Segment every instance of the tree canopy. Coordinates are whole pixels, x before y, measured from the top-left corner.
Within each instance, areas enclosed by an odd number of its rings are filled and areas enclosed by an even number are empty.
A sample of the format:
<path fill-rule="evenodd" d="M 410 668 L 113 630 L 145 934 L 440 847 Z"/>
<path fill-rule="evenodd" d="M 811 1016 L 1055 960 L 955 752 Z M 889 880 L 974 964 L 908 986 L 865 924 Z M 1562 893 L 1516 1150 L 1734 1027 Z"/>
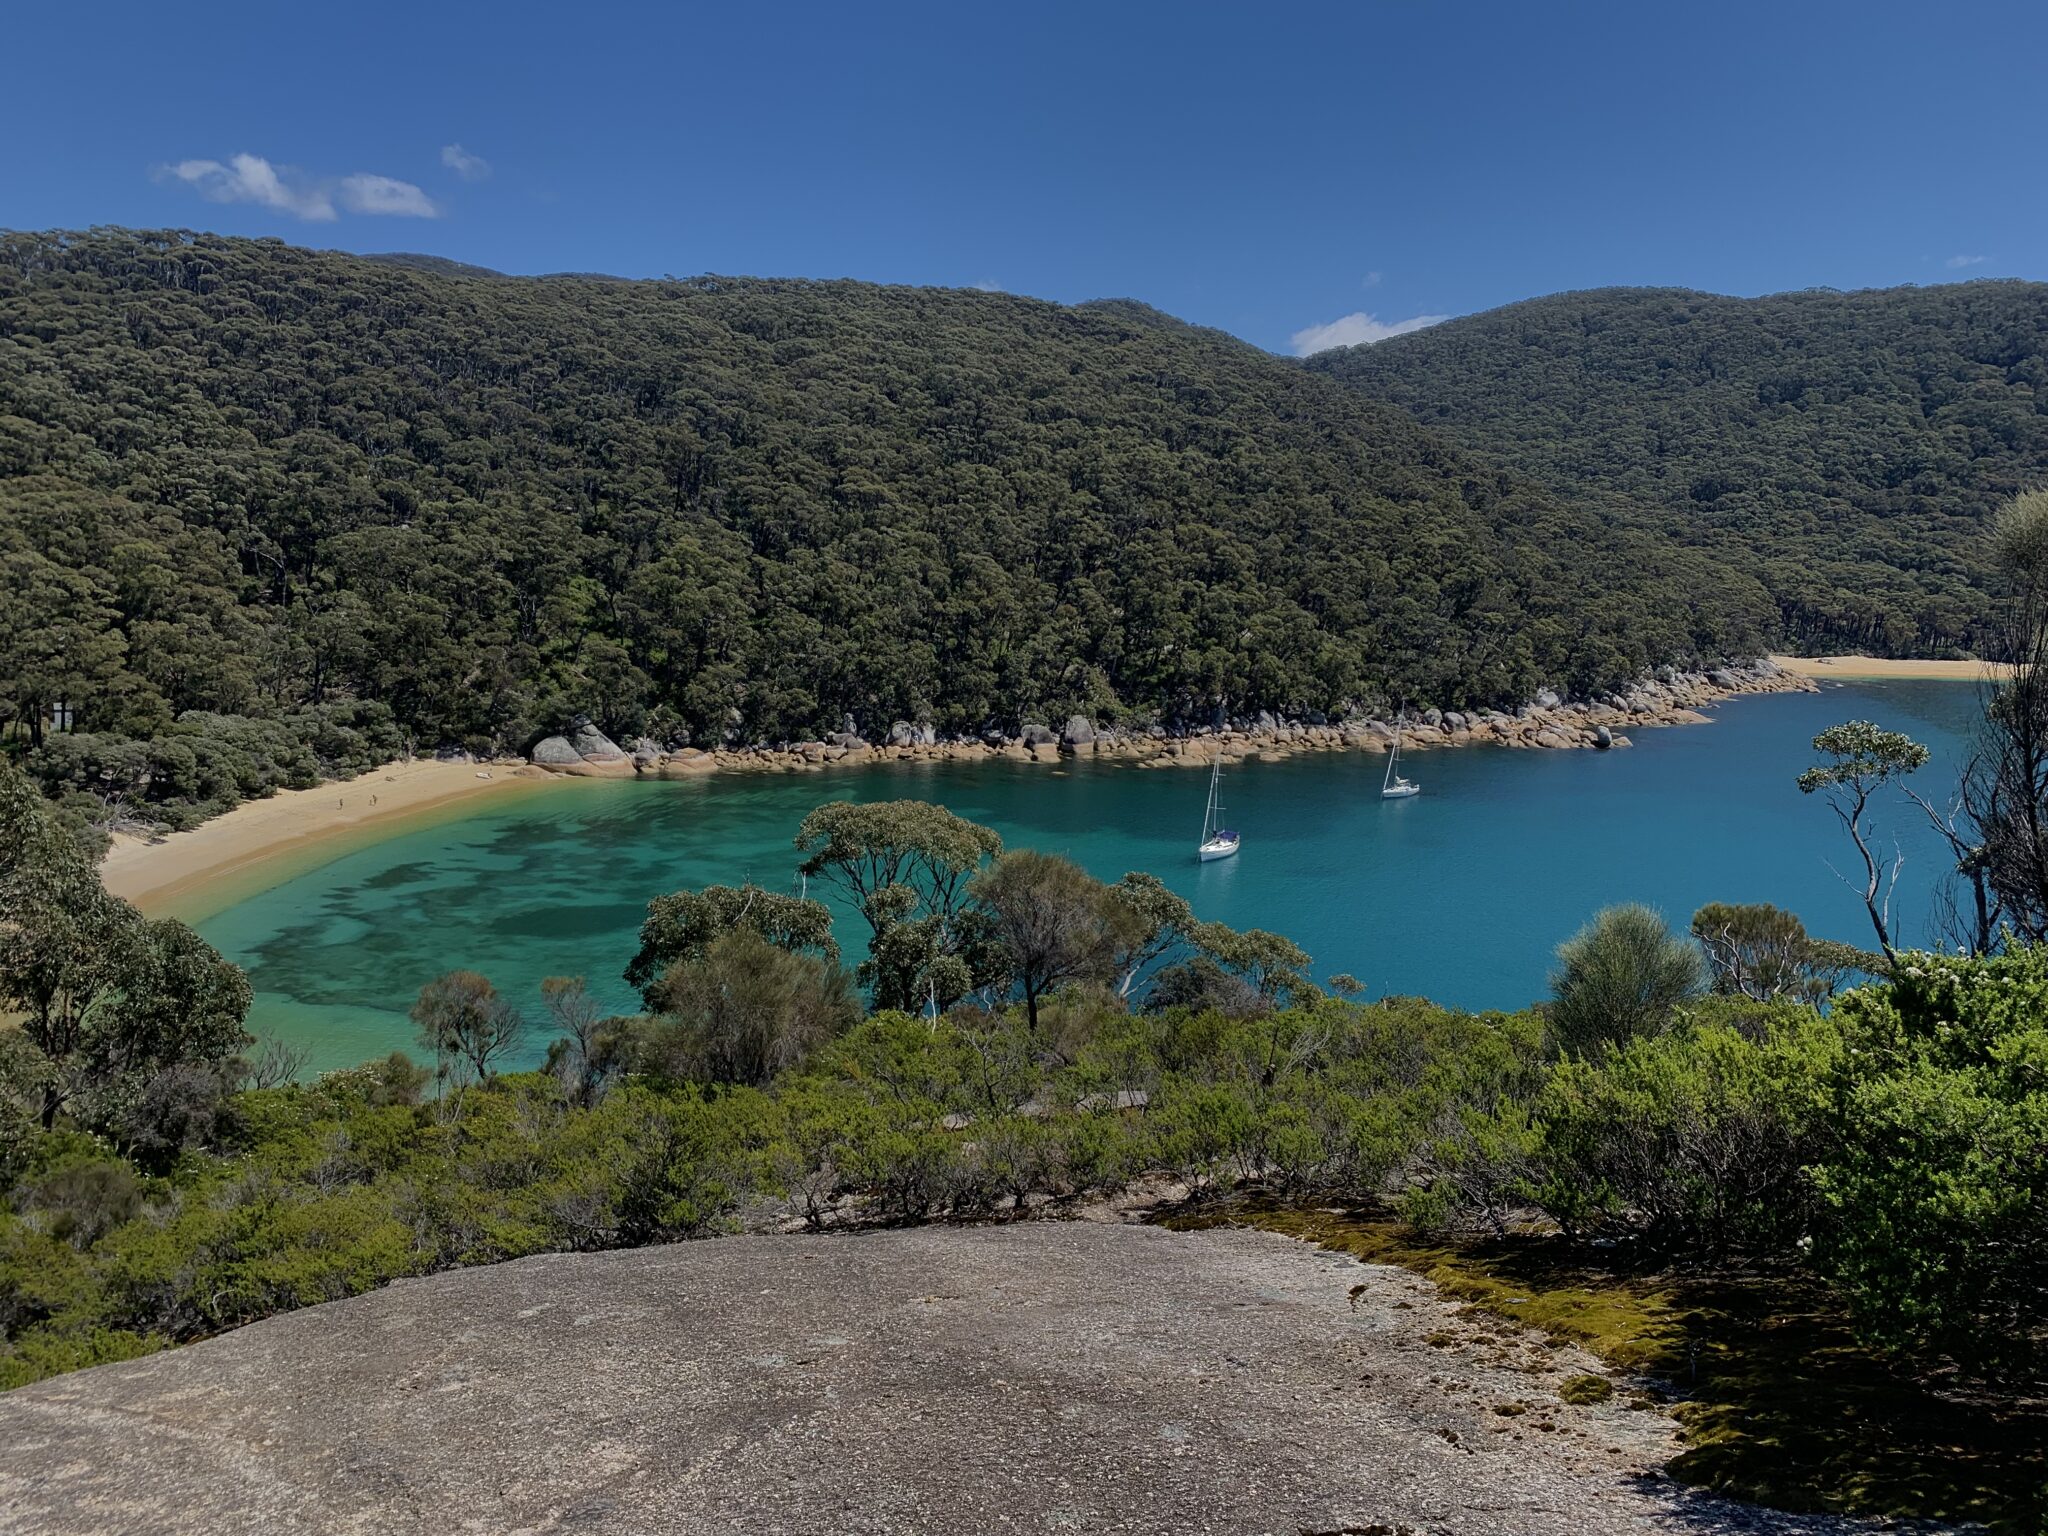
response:
<path fill-rule="evenodd" d="M 624 973 L 627 981 L 647 997 L 674 963 L 699 960 L 718 937 L 739 928 L 750 930 L 775 946 L 794 951 L 813 951 L 826 962 L 837 962 L 839 950 L 832 934 L 832 913 L 823 903 L 767 890 L 750 882 L 738 887 L 711 885 L 700 891 L 681 891 L 654 898 L 640 932 L 640 947 Z"/>
<path fill-rule="evenodd" d="M 218 1103 L 243 1070 L 235 1058 L 254 1042 L 242 1024 L 252 996 L 246 976 L 181 922 L 149 918 L 103 889 L 91 850 L 8 761 L 0 756 L 0 1020 L 0 1097 L 16 1094 L 34 1122 L 48 1128 L 63 1113 L 121 1145 L 150 1144 L 173 1155 L 182 1136 L 165 1131 L 199 1102 Z M 0 1109 L 0 1141 L 11 1135 L 8 1113 Z M 0 1167 L 10 1162 L 9 1146 L 0 1143 Z"/>
<path fill-rule="evenodd" d="M 1986 523 L 2004 498 L 2048 480 L 2048 286 L 2017 281 L 1859 292 L 1807 291 L 1747 300 L 1672 289 L 1619 289 L 1559 294 L 1460 319 L 1382 343 L 1318 355 L 1309 365 L 1450 433 L 1462 446 L 1513 466 L 1558 493 L 1745 575 L 1766 587 L 1785 640 L 1803 648 L 1902 654 L 1998 650 Z"/>
<path fill-rule="evenodd" d="M 229 801 L 416 746 L 523 747 L 585 713 L 612 735 L 707 745 L 886 730 L 897 718 L 963 733 L 1078 712 L 1119 720 L 1384 707 L 1393 699 L 1514 707 L 1544 685 L 1598 690 L 1656 665 L 1761 651 L 1777 628 L 1765 588 L 1680 542 L 1630 528 L 1459 450 L 1403 413 L 1311 370 L 1127 302 L 1067 307 L 1013 296 L 832 282 L 493 277 L 187 233 L 108 231 L 0 236 L 0 719 L 32 743 L 60 700 L 78 733 L 44 744 L 38 770 L 53 787 L 128 803 Z"/>

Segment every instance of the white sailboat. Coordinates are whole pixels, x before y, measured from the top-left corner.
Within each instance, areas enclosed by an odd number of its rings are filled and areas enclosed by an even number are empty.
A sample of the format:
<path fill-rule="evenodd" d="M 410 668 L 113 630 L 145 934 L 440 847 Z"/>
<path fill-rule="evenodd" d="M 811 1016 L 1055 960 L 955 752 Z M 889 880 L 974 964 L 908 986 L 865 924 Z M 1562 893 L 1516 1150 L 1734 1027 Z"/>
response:
<path fill-rule="evenodd" d="M 1203 862 L 1218 860 L 1236 855 L 1240 845 L 1239 833 L 1221 826 L 1222 808 L 1219 801 L 1221 757 L 1212 762 L 1212 774 L 1201 839 L 1198 845 L 1198 859 Z"/>
<path fill-rule="evenodd" d="M 1410 797 L 1420 793 L 1421 786 L 1398 774 L 1404 716 L 1398 714 L 1393 741 L 1390 748 L 1382 793 L 1383 799 L 1394 799 Z"/>

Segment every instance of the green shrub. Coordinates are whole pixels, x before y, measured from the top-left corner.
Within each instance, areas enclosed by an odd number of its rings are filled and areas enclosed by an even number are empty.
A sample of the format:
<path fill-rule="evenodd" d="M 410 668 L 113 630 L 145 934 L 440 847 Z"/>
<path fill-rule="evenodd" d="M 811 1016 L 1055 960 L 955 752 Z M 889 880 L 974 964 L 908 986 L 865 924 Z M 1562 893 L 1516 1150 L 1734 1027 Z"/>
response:
<path fill-rule="evenodd" d="M 1531 1108 L 1536 1135 L 1528 1194 L 1569 1232 L 1582 1237 L 1635 1242 L 1655 1254 L 1713 1258 L 1732 1252 L 1785 1252 L 1806 1232 L 1812 1203 L 1804 1169 L 1825 1141 L 1823 1080 L 1838 1051 L 1835 1029 L 1808 1010 L 1787 1008 L 1777 1026 L 1757 1040 L 1722 1021 L 1684 1018 L 1664 1035 L 1633 1039 L 1592 1060 L 1567 1058 L 1556 1065 Z"/>
<path fill-rule="evenodd" d="M 611 1095 L 599 1113 L 632 1140 L 618 1196 L 620 1245 L 634 1245 L 700 1235 L 722 1228 L 765 1185 L 780 1123 L 771 1103 L 754 1089 L 734 1088 L 700 1097 L 693 1093 L 655 1098 L 631 1091 Z"/>
<path fill-rule="evenodd" d="M 1705 984 L 1705 966 L 1698 948 L 1673 933 L 1658 913 L 1639 904 L 1606 908 L 1559 949 L 1549 1013 L 1553 1039 L 1561 1052 L 1585 1054 L 1662 1029 L 1678 1004 L 1698 994 Z"/>
<path fill-rule="evenodd" d="M 1821 1233 L 1821 1263 L 1850 1296 L 1868 1336 L 1899 1347 L 1950 1353 L 1985 1369 L 2014 1371 L 2039 1360 L 2048 1325 L 2048 1046 L 2048 948 L 2021 947 L 2002 957 L 1974 960 L 1929 954 L 1901 955 L 1893 982 L 1861 988 L 1839 999 L 1835 1011 L 1845 1044 L 1833 1081 L 1836 1142 L 1815 1176 L 1829 1218 Z"/>
<path fill-rule="evenodd" d="M 1201 1196 L 1239 1189 L 1367 1204 L 1386 1196 L 1418 1227 L 1482 1226 L 1504 1236 L 1534 1206 L 1568 1231 L 1655 1261 L 1816 1255 L 1854 1301 L 1871 1339 L 1978 1358 L 2041 1332 L 2042 1208 L 2048 962 L 2024 949 L 1998 962 L 1913 958 L 1898 983 L 1848 994 L 1827 1017 L 1806 1006 L 1717 996 L 1684 1003 L 1665 1027 L 1583 1055 L 1547 1061 L 1541 1014 L 1467 1015 L 1408 998 L 1363 1005 L 1329 998 L 1261 1014 L 1117 1013 L 1092 996 L 1071 1063 L 1044 1041 L 1062 1003 L 1047 1003 L 1035 1035 L 1018 1013 L 876 1014 L 756 1091 L 628 1075 L 592 1105 L 547 1073 L 507 1074 L 445 1102 L 421 1103 L 422 1071 L 401 1057 L 325 1079 L 235 1094 L 219 1150 L 179 1152 L 155 1179 L 67 1123 L 26 1135 L 0 1225 L 0 1380 L 132 1353 L 450 1265 L 672 1240 L 730 1229 L 750 1206 L 774 1197 L 811 1225 L 980 1216 L 1117 1190 L 1142 1174 L 1169 1174 Z"/>

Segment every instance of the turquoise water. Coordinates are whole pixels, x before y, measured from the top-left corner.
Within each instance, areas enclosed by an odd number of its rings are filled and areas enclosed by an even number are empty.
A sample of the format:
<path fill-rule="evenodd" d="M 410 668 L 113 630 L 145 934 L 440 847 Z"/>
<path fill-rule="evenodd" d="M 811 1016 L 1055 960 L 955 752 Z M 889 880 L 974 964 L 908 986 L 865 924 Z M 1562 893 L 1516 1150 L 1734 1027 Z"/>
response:
<path fill-rule="evenodd" d="M 1632 749 L 1607 753 L 1463 749 L 1413 755 L 1408 771 L 1426 790 L 1410 801 L 1380 801 L 1381 757 L 1333 753 L 1237 767 L 1225 776 L 1225 804 L 1246 842 L 1238 858 L 1202 866 L 1192 858 L 1206 791 L 1205 774 L 1113 764 L 893 764 L 862 771 L 656 783 L 569 781 L 483 812 L 357 850 L 202 922 L 201 932 L 251 973 L 255 1027 L 309 1047 L 317 1071 L 413 1045 L 406 1010 L 422 981 L 455 966 L 482 971 L 536 1016 L 542 977 L 582 973 L 607 1006 L 629 1011 L 635 998 L 620 978 L 649 898 L 671 889 L 747 879 L 782 888 L 793 879 L 792 837 L 805 812 L 824 799 L 929 798 L 998 829 L 1008 843 L 1067 853 L 1102 878 L 1150 869 L 1187 897 L 1202 918 L 1284 932 L 1314 955 L 1316 976 L 1349 971 L 1374 993 L 1422 994 L 1465 1008 L 1518 1007 L 1541 996 L 1554 947 L 1603 904 L 1646 901 L 1681 925 L 1706 900 L 1770 901 L 1800 912 L 1815 933 L 1867 945 L 1872 939 L 1858 899 L 1829 867 L 1847 870 L 1854 853 L 1827 809 L 1794 788 L 1817 729 L 1860 716 L 1908 731 L 1936 750 L 1921 785 L 1939 799 L 1978 707 L 1974 687 L 1945 683 L 1833 684 L 1820 694 L 1751 698 L 1724 705 L 1712 726 L 1642 731 Z M 1909 806 L 1886 804 L 1879 823 L 1908 856 L 1897 907 L 1907 939 L 1924 934 L 1943 853 Z M 859 920 L 846 920 L 840 938 L 851 947 Z"/>

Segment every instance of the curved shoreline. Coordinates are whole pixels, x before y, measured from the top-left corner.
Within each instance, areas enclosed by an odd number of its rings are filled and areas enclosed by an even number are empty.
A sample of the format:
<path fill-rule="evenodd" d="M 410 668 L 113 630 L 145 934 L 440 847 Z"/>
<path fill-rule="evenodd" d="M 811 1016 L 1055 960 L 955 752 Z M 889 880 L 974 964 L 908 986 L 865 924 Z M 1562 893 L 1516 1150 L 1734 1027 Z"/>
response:
<path fill-rule="evenodd" d="M 1077 754 L 1074 747 L 972 742 L 852 749 L 820 742 L 768 750 L 679 754 L 639 772 L 626 763 L 606 771 L 553 771 L 515 761 L 421 760 L 388 764 L 348 780 L 246 802 L 198 827 L 153 839 L 118 834 L 100 869 L 106 888 L 151 915 L 200 920 L 349 851 L 471 811 L 481 798 L 507 798 L 584 777 L 700 778 L 712 774 L 798 772 L 921 761 L 1060 763 Z M 1617 749 L 1629 745 L 1624 729 L 1705 722 L 1701 708 L 1746 694 L 1814 690 L 1816 682 L 1789 667 L 1740 671 L 1721 681 L 1696 673 L 1645 685 L 1632 710 L 1588 702 L 1471 717 L 1464 729 L 1418 723 L 1403 730 L 1407 750 L 1475 745 L 1522 749 L 1593 749 L 1596 730 L 1607 726 Z M 1108 733 L 1078 749 L 1083 754 L 1146 768 L 1207 767 L 1212 758 L 1278 760 L 1305 752 L 1361 750 L 1384 753 L 1393 731 L 1379 722 L 1319 726 L 1280 722 L 1267 729 L 1230 729 L 1171 739 Z"/>
<path fill-rule="evenodd" d="M 515 762 L 481 764 L 469 761 L 417 760 L 387 764 L 355 777 L 248 801 L 193 829 L 150 838 L 118 833 L 100 867 L 107 891 L 132 902 L 149 916 L 204 917 L 342 851 L 349 841 L 373 842 L 469 810 L 477 800 L 523 794 L 554 781 L 546 772 Z"/>
<path fill-rule="evenodd" d="M 1094 727 L 1078 716 L 1068 726 L 1087 725 L 1081 735 L 1056 734 L 1049 726 L 1026 724 L 1022 735 L 909 740 L 910 722 L 897 722 L 887 743 L 872 743 L 845 733 L 828 739 L 730 748 L 663 750 L 646 741 L 630 756 L 601 736 L 602 752 L 577 761 L 566 740 L 558 743 L 569 756 L 548 759 L 545 771 L 567 777 L 686 779 L 718 773 L 796 773 L 886 762 L 983 762 L 995 760 L 1053 764 L 1075 757 L 1121 760 L 1143 767 L 1206 766 L 1217 757 L 1229 762 L 1252 756 L 1271 762 L 1303 752 L 1362 750 L 1383 754 L 1396 739 L 1397 723 L 1369 718 L 1281 720 L 1264 713 L 1256 719 L 1182 732 Z M 1630 745 L 1627 731 L 1654 726 L 1707 723 L 1701 710 L 1746 694 L 1818 691 L 1816 681 L 1765 660 L 1695 672 L 1667 672 L 1600 699 L 1565 702 L 1549 692 L 1511 714 L 1498 710 L 1446 711 L 1430 708 L 1397 725 L 1403 749 L 1474 746 L 1553 750 L 1596 750 Z"/>

